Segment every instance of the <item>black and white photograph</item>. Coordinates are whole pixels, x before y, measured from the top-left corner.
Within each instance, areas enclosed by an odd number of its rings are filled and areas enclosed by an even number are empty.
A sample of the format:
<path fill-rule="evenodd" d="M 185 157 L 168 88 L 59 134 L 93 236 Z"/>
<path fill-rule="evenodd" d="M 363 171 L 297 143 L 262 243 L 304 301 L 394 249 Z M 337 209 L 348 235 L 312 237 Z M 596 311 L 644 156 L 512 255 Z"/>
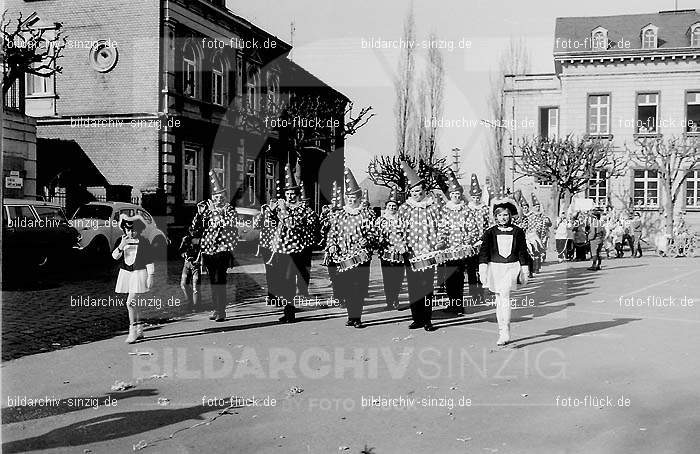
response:
<path fill-rule="evenodd" d="M 4 0 L 0 8 L 2 78 L 1 145 L 0 453 L 300 453 L 694 454 L 700 452 L 700 185 L 700 5 L 694 0 L 485 1 L 171 0 Z"/>

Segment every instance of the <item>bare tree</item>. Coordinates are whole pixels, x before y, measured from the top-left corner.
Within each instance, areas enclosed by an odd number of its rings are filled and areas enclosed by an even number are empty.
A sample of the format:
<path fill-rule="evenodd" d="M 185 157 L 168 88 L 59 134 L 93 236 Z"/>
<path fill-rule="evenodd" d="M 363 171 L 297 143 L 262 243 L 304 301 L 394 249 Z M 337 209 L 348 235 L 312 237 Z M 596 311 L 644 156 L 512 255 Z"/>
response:
<path fill-rule="evenodd" d="M 492 121 L 498 125 L 504 125 L 506 114 L 504 104 L 504 76 L 510 74 L 523 74 L 530 71 L 530 60 L 528 48 L 524 39 L 511 37 L 508 48 L 502 53 L 497 71 L 490 78 L 490 90 L 487 101 Z M 505 183 L 505 162 L 504 157 L 505 145 L 513 138 L 505 136 L 510 133 L 504 127 L 493 127 L 486 161 L 488 173 L 495 187 L 503 187 Z"/>
<path fill-rule="evenodd" d="M 396 155 L 401 156 L 408 154 L 415 144 L 415 130 L 414 126 L 415 118 L 414 94 L 415 88 L 414 74 L 415 70 L 415 22 L 412 4 L 404 22 L 403 40 L 407 44 L 402 51 L 399 62 L 398 70 L 394 82 L 396 97 L 395 103 L 396 133 Z"/>
<path fill-rule="evenodd" d="M 628 160 L 619 153 L 615 153 L 612 149 L 611 142 L 607 140 L 584 138 L 577 139 L 570 135 L 563 138 L 535 137 L 522 139 L 517 147 L 521 154 L 515 161 L 515 171 L 522 176 L 529 176 L 552 183 L 552 199 L 553 203 L 551 215 L 554 219 L 560 211 L 560 203 L 563 198 L 567 207 L 573 196 L 587 188 L 590 180 L 598 171 L 605 171 L 608 178 L 622 175 L 628 167 Z"/>
<path fill-rule="evenodd" d="M 428 123 L 420 126 L 424 127 L 423 147 L 421 149 L 421 153 L 427 157 L 428 162 L 432 161 L 437 151 L 437 141 L 439 129 L 437 125 L 437 121 L 443 113 L 444 80 L 445 74 L 442 52 L 436 47 L 431 46 L 428 50 L 427 64 L 422 84 L 425 98 L 423 101 L 424 108 L 428 111 L 421 115 L 427 117 Z M 428 38 L 430 43 L 437 42 L 437 37 L 435 33 L 431 33 Z"/>
<path fill-rule="evenodd" d="M 7 93 L 15 81 L 21 78 L 26 74 L 32 74 L 37 76 L 46 77 L 62 72 L 62 67 L 56 65 L 58 59 L 62 57 L 62 51 L 65 47 L 65 38 L 62 34 L 61 25 L 57 23 L 55 30 L 49 30 L 42 28 L 32 28 L 20 12 L 14 27 L 12 19 L 6 19 L 6 10 L 0 20 L 2 31 L 3 89 L 3 95 Z M 34 13 L 31 17 L 36 17 Z"/>
<path fill-rule="evenodd" d="M 412 168 L 417 169 L 417 174 L 426 181 L 426 186 L 428 190 L 438 189 L 442 190 L 446 188 L 445 182 L 449 170 L 451 169 L 445 158 L 436 158 L 430 163 L 421 156 L 417 157 L 409 155 L 400 157 L 395 156 L 375 156 L 368 166 L 368 177 L 375 185 L 391 188 L 398 188 L 405 195 L 407 183 L 401 163 L 402 160 L 407 162 Z"/>
<path fill-rule="evenodd" d="M 671 234 L 673 230 L 674 211 L 685 182 L 689 170 L 696 168 L 700 163 L 700 142 L 699 138 L 685 137 L 681 138 L 670 137 L 665 140 L 661 138 L 645 138 L 636 140 L 636 147 L 632 148 L 626 147 L 633 162 L 647 169 L 656 171 L 661 182 L 660 186 L 662 193 L 660 203 L 665 213 L 665 233 Z"/>

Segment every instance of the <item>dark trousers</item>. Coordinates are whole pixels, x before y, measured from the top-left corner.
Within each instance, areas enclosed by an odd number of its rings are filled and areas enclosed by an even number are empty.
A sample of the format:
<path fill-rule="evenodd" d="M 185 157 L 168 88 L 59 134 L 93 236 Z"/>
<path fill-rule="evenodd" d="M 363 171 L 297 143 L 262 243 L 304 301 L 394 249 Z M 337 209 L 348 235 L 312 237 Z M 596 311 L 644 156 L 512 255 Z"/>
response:
<path fill-rule="evenodd" d="M 338 273 L 337 269 L 337 265 L 330 262 L 327 266 L 328 273 L 332 291 L 332 295 L 334 299 L 340 299 L 336 288 L 336 278 Z"/>
<path fill-rule="evenodd" d="M 293 254 L 275 253 L 272 265 L 272 290 L 277 306 L 283 306 L 285 315 L 294 319 L 294 298 L 296 295 L 296 280 L 299 273 L 298 268 L 296 264 L 299 259 L 297 254 Z"/>
<path fill-rule="evenodd" d="M 275 294 L 273 290 L 274 282 L 273 276 L 274 270 L 272 263 L 269 263 L 272 256 L 272 251 L 266 248 L 261 247 L 260 250 L 261 255 L 265 268 L 265 273 L 266 279 L 268 300 L 272 299 Z"/>
<path fill-rule="evenodd" d="M 360 320 L 362 313 L 364 301 L 368 293 L 370 264 L 370 261 L 367 261 L 354 268 L 338 273 L 336 277 L 336 290 L 339 295 L 339 299 L 344 300 L 346 305 L 349 320 Z"/>
<path fill-rule="evenodd" d="M 450 261 L 445 262 L 446 276 L 445 284 L 446 288 L 446 292 L 449 299 L 449 307 L 458 309 L 459 311 L 463 311 L 463 303 L 466 263 L 466 259 Z"/>
<path fill-rule="evenodd" d="M 225 317 L 227 290 L 227 269 L 231 263 L 231 252 L 219 252 L 212 255 L 203 255 L 203 263 L 207 270 L 209 276 L 214 310 L 220 317 Z"/>
<path fill-rule="evenodd" d="M 392 305 L 398 302 L 405 274 L 405 267 L 404 263 L 397 263 L 381 259 L 381 266 L 386 302 L 387 305 Z"/>
<path fill-rule="evenodd" d="M 482 284 L 479 279 L 478 272 L 478 254 L 474 255 L 466 258 L 466 271 L 468 283 L 470 285 Z"/>
<path fill-rule="evenodd" d="M 306 296 L 308 296 L 308 289 L 310 278 L 310 271 L 312 259 L 312 249 L 308 248 L 299 253 L 297 266 L 299 270 L 299 278 L 297 281 L 297 289 L 299 294 Z"/>
<path fill-rule="evenodd" d="M 413 321 L 422 324 L 431 324 L 433 292 L 434 288 L 435 268 L 432 267 L 422 271 L 414 271 L 411 267 L 409 260 L 405 260 L 410 307 Z"/>

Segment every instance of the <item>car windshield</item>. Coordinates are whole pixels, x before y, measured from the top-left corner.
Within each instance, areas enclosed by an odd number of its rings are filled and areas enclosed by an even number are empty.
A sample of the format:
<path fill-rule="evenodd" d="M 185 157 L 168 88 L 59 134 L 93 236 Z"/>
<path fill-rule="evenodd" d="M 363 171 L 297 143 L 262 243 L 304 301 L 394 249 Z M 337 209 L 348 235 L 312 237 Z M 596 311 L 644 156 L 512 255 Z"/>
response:
<path fill-rule="evenodd" d="M 103 205 L 84 205 L 79 207 L 75 214 L 74 213 L 73 219 L 83 218 L 81 219 L 89 218 L 103 220 L 109 220 L 112 211 L 111 207 Z"/>
<path fill-rule="evenodd" d="M 61 222 L 68 222 L 61 208 L 57 207 L 39 206 L 35 206 L 35 209 L 40 219 L 46 221 L 51 220 L 55 220 Z"/>

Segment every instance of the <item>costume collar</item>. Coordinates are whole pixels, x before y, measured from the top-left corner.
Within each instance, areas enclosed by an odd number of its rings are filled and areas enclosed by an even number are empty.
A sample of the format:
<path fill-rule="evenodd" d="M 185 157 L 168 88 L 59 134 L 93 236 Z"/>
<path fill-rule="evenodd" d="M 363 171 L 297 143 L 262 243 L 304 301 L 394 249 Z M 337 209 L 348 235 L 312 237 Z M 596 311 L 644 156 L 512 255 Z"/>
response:
<path fill-rule="evenodd" d="M 343 208 L 343 209 L 347 214 L 354 215 L 358 215 L 363 210 L 363 206 L 359 206 L 356 208 L 351 207 L 347 205 L 346 204 Z"/>
<path fill-rule="evenodd" d="M 382 213 L 381 217 L 387 219 L 392 220 L 397 218 L 397 214 L 396 213 L 392 214 L 389 213 L 391 212 L 386 211 Z"/>
<path fill-rule="evenodd" d="M 434 202 L 433 198 L 429 196 L 426 196 L 423 200 L 419 202 L 415 201 L 411 198 L 407 199 L 406 203 L 412 207 L 417 208 L 425 208 L 433 204 Z"/>
<path fill-rule="evenodd" d="M 450 200 L 449 200 L 445 203 L 445 207 L 453 211 L 458 211 L 464 208 L 465 204 L 461 202 L 459 203 L 455 203 Z"/>
<path fill-rule="evenodd" d="M 496 226 L 499 231 L 509 232 L 513 230 L 513 229 L 512 225 L 502 226 L 498 225 Z"/>

